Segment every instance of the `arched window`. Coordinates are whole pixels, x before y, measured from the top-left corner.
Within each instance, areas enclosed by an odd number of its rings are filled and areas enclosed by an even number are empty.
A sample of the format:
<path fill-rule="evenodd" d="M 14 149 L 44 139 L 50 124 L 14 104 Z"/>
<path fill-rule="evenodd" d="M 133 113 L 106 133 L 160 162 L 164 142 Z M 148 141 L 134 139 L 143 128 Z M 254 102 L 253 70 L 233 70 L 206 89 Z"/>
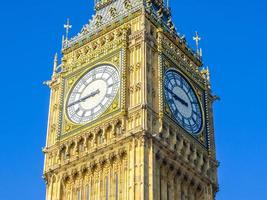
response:
<path fill-rule="evenodd" d="M 61 149 L 60 153 L 61 161 L 63 161 L 67 159 L 67 155 L 66 148 L 65 146 Z"/>
<path fill-rule="evenodd" d="M 93 146 L 93 141 L 94 137 L 93 134 L 90 134 L 87 139 L 87 145 L 86 143 L 88 150 Z"/>
<path fill-rule="evenodd" d="M 112 126 L 108 126 L 105 132 L 105 136 L 107 141 L 112 138 Z"/>
<path fill-rule="evenodd" d="M 81 139 L 78 144 L 78 149 L 79 153 L 83 152 L 84 150 L 84 139 Z"/>
<path fill-rule="evenodd" d="M 122 133 L 122 124 L 120 120 L 116 125 L 115 128 L 115 134 L 117 135 L 121 135 Z"/>
<path fill-rule="evenodd" d="M 74 142 L 70 145 L 69 150 L 69 155 L 72 156 L 75 154 L 75 143 Z"/>
<path fill-rule="evenodd" d="M 103 131 L 99 131 L 99 133 L 97 135 L 97 144 L 99 145 L 104 143 L 104 138 Z"/>

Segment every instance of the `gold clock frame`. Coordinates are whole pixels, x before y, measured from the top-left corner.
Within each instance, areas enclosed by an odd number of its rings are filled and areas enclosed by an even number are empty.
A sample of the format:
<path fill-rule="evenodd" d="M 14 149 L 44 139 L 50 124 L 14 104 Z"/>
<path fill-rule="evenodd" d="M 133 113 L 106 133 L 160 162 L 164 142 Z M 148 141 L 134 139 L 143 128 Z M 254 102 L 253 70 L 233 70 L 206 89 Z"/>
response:
<path fill-rule="evenodd" d="M 60 133 L 60 136 L 64 137 L 70 135 L 74 131 L 83 128 L 85 128 L 93 124 L 97 124 L 98 121 L 101 121 L 112 114 L 120 113 L 122 110 L 122 104 L 121 99 L 122 92 L 124 89 L 122 84 L 121 83 L 120 86 L 116 96 L 110 106 L 106 109 L 104 113 L 103 113 L 95 119 L 87 123 L 83 124 L 78 124 L 74 122 L 71 121 L 67 115 L 66 106 L 67 101 L 69 96 L 75 85 L 83 76 L 91 70 L 101 65 L 109 65 L 113 67 L 118 71 L 120 78 L 120 82 L 122 83 L 122 79 L 121 75 L 122 71 L 122 59 L 123 61 L 121 49 L 118 50 L 118 51 L 114 53 L 107 56 L 99 62 L 89 63 L 83 65 L 80 69 L 69 74 L 65 77 L 63 82 L 64 86 L 63 91 L 64 99 L 62 103 L 62 125 Z"/>
<path fill-rule="evenodd" d="M 194 80 L 190 79 L 188 74 L 181 69 L 182 67 L 183 66 L 179 65 L 178 66 L 165 58 L 165 62 L 163 62 L 163 81 L 164 83 L 166 71 L 173 70 L 180 74 L 188 83 L 193 90 L 195 94 L 200 107 L 202 118 L 202 126 L 198 133 L 194 134 L 191 133 L 186 130 L 179 124 L 177 122 L 174 118 L 174 117 L 165 98 L 164 89 L 162 89 L 163 94 L 162 94 L 164 101 L 163 99 L 164 105 L 164 113 L 177 125 L 187 134 L 193 137 L 194 138 L 203 145 L 207 147 L 206 134 L 206 125 L 205 112 L 204 105 L 205 103 L 203 98 L 204 90 L 202 89 L 197 89 Z M 198 88 L 201 86 L 197 86 Z"/>

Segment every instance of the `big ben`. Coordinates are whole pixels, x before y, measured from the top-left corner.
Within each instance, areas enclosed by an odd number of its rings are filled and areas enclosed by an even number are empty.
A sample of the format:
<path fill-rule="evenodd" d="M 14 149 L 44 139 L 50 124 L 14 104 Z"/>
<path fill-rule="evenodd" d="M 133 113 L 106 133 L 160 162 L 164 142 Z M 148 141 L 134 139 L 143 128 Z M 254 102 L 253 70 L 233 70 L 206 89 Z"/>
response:
<path fill-rule="evenodd" d="M 187 44 L 184 38 L 178 34 L 172 21 L 171 12 L 167 0 L 95 0 L 95 13 L 90 20 L 74 38 L 63 38 L 61 62 L 55 57 L 53 74 L 51 80 L 47 82 L 51 90 L 46 147 L 42 150 L 45 154 L 44 177 L 46 184 L 46 200 L 214 200 L 218 187 L 217 173 L 218 163 L 216 155 L 212 105 L 215 98 L 212 94 L 209 78 L 209 71 L 203 67 L 200 52 L 194 52 Z M 71 25 L 66 24 L 67 30 Z"/>

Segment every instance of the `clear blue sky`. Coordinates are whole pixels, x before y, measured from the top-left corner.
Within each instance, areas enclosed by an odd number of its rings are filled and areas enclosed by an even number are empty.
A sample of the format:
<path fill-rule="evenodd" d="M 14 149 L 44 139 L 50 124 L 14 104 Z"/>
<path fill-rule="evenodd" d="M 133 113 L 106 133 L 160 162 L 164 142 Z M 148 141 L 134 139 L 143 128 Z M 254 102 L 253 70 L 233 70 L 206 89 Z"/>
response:
<path fill-rule="evenodd" d="M 174 21 L 180 33 L 184 33 L 190 42 L 195 30 L 198 30 L 203 39 L 201 45 L 203 49 L 205 64 L 210 67 L 213 92 L 221 97 L 221 101 L 214 104 L 215 116 L 217 151 L 218 159 L 221 163 L 219 170 L 220 189 L 217 200 L 267 200 L 267 155 L 266 143 L 267 135 L 266 125 L 267 121 L 267 94 L 266 90 L 267 82 L 266 50 L 267 46 L 267 4 L 265 0 L 225 0 L 221 1 L 203 0 L 171 0 Z M 0 200 L 43 200 L 45 195 L 44 184 L 42 180 L 43 156 L 41 150 L 45 143 L 46 127 L 49 97 L 49 91 L 41 82 L 49 79 L 52 71 L 54 53 L 60 50 L 63 31 L 63 24 L 66 18 L 70 17 L 73 25 L 72 34 L 76 33 L 88 20 L 92 14 L 93 6 L 93 1 L 61 0 L 47 0 L 43 1 L 29 0 L 1 1 L 0 6 L 0 56 L 1 76 L 0 80 L 1 90 L 0 107 L 1 111 L 0 120 L 1 127 L 0 150 Z"/>

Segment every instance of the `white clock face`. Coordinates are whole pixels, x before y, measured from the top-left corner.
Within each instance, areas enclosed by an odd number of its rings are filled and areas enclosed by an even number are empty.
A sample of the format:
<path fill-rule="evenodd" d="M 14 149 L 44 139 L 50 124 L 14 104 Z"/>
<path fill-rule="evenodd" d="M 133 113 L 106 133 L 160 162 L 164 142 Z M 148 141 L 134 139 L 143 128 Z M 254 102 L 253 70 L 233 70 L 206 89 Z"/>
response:
<path fill-rule="evenodd" d="M 197 134 L 201 131 L 203 121 L 201 107 L 197 98 L 194 91 L 188 82 L 177 72 L 173 70 L 166 71 L 165 78 L 164 87 L 165 93 L 165 97 L 169 105 L 171 111 L 175 119 L 179 124 L 181 126 L 188 132 L 192 134 Z"/>
<path fill-rule="evenodd" d="M 92 121 L 104 113 L 111 104 L 115 98 L 118 92 L 120 85 L 119 73 L 113 66 L 107 65 L 101 65 L 91 70 L 82 77 L 75 85 L 70 94 L 66 104 L 67 110 L 67 114 L 70 120 L 78 124 L 84 124 Z"/>

